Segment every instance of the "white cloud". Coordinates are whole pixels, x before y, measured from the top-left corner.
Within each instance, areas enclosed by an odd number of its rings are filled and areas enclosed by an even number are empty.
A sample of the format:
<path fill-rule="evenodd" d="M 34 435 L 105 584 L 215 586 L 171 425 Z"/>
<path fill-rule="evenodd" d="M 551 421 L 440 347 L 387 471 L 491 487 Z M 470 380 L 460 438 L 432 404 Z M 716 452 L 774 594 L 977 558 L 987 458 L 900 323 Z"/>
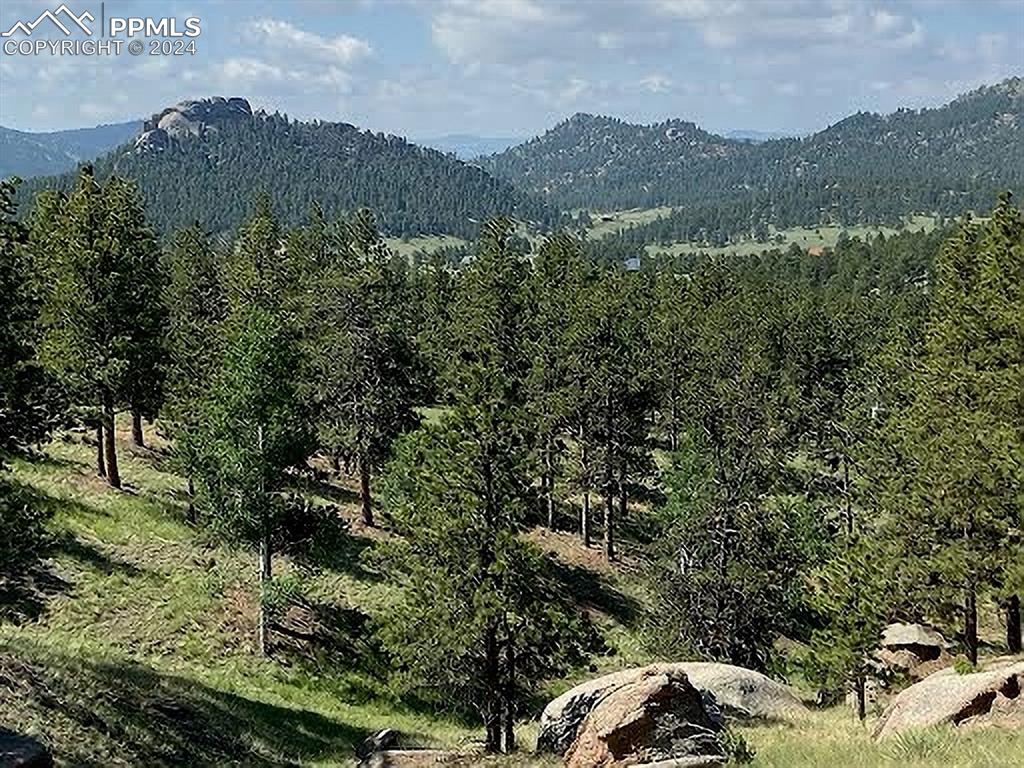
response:
<path fill-rule="evenodd" d="M 276 83 L 288 79 L 288 75 L 282 68 L 264 61 L 252 58 L 239 57 L 229 59 L 223 62 L 220 71 L 223 79 L 231 83 L 237 83 L 245 85 L 263 82 L 271 82 Z"/>
<path fill-rule="evenodd" d="M 329 38 L 304 30 L 286 21 L 268 18 L 250 20 L 245 29 L 247 36 L 251 39 L 269 46 L 284 49 L 301 56 L 310 56 L 345 64 L 370 55 L 373 49 L 369 43 L 359 38 L 344 34 Z"/>
<path fill-rule="evenodd" d="M 672 87 L 673 83 L 671 79 L 664 75 L 660 74 L 650 74 L 643 78 L 638 83 L 641 89 L 651 93 L 660 94 L 668 92 Z"/>

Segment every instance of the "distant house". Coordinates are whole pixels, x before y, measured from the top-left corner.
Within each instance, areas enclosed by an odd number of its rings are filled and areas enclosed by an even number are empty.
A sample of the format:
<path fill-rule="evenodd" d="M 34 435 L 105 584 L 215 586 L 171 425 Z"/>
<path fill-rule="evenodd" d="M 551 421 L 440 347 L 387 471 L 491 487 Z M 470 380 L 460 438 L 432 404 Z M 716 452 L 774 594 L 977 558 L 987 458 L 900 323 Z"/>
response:
<path fill-rule="evenodd" d="M 807 254 L 811 256 L 818 257 L 822 256 L 824 253 L 824 246 L 812 246 L 807 248 Z"/>
<path fill-rule="evenodd" d="M 624 266 L 627 271 L 638 271 L 641 266 L 641 261 L 639 257 L 632 257 L 624 260 Z"/>

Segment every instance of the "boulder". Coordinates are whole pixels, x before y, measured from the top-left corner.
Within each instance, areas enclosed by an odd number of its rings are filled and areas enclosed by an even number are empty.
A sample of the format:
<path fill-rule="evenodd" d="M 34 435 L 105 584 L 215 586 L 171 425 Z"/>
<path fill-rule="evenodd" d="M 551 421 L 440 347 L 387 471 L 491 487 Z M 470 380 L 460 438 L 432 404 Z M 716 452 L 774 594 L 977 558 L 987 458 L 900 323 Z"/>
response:
<path fill-rule="evenodd" d="M 603 698 L 613 691 L 634 681 L 653 666 L 620 671 L 585 682 L 573 688 L 551 701 L 542 712 L 537 743 L 537 751 L 563 755 L 575 739 L 581 723 Z"/>
<path fill-rule="evenodd" d="M 758 672 L 729 664 L 708 662 L 684 662 L 671 665 L 676 669 L 684 672 L 695 687 L 713 694 L 717 703 L 727 717 L 762 719 L 789 719 L 806 714 L 806 708 L 788 687 Z"/>
<path fill-rule="evenodd" d="M 699 662 L 683 662 L 655 665 L 621 671 L 591 680 L 573 688 L 550 702 L 541 715 L 537 751 L 564 754 L 574 739 L 583 720 L 607 695 L 652 671 L 674 671 L 687 676 L 694 686 L 711 694 L 727 716 L 774 719 L 789 719 L 805 712 L 804 706 L 788 688 L 757 672 L 727 664 Z"/>
<path fill-rule="evenodd" d="M 357 748 L 356 753 L 357 757 L 364 760 L 375 753 L 383 751 L 397 747 L 399 742 L 399 732 L 393 729 L 388 728 L 377 732 L 363 740 Z"/>
<path fill-rule="evenodd" d="M 653 667 L 627 683 L 616 688 L 601 699 L 585 718 L 565 757 L 566 768 L 617 768 L 628 765 L 651 764 L 686 765 L 678 761 L 696 758 L 689 765 L 722 765 L 726 760 L 724 748 L 718 734 L 722 727 L 720 715 L 706 706 L 705 696 L 690 683 L 685 674 L 676 670 Z"/>
<path fill-rule="evenodd" d="M 45 747 L 39 742 L 34 739 L 0 727 L 0 766 L 7 768 L 53 768 L 52 758 Z"/>
<path fill-rule="evenodd" d="M 883 738 L 908 730 L 946 724 L 957 726 L 980 724 L 1008 725 L 1014 727 L 1024 727 L 1024 661 L 1016 660 L 992 665 L 986 670 L 962 675 L 950 668 L 938 671 L 902 691 L 890 704 L 883 714 L 875 730 L 875 738 Z"/>
<path fill-rule="evenodd" d="M 926 676 L 950 663 L 946 642 L 942 635 L 932 628 L 921 624 L 893 623 L 884 628 L 879 650 L 875 655 L 876 659 L 888 668 L 920 677 Z"/>

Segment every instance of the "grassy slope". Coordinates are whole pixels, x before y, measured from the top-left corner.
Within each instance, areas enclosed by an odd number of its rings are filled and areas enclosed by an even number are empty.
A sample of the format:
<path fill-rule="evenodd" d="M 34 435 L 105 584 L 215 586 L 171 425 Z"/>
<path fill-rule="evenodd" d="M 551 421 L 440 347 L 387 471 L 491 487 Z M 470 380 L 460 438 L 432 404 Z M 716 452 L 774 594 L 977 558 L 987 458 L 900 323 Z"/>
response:
<path fill-rule="evenodd" d="M 277 558 L 275 569 L 300 581 L 310 604 L 329 612 L 340 629 L 324 644 L 282 644 L 271 661 L 253 655 L 255 568 L 250 555 L 202 540 L 183 520 L 183 481 L 161 468 L 161 451 L 136 451 L 121 443 L 127 493 L 113 492 L 92 475 L 93 448 L 72 435 L 49 446 L 43 459 L 15 464 L 17 478 L 35 488 L 54 509 L 52 553 L 28 580 L 0 598 L 7 620 L 0 620 L 0 724 L 37 735 L 54 749 L 63 765 L 86 766 L 155 765 L 347 765 L 355 744 L 371 731 L 393 726 L 421 745 L 460 746 L 480 737 L 476 727 L 434 714 L 426 707 L 399 701 L 382 681 L 384 673 L 362 622 L 388 609 L 388 590 L 360 569 L 357 554 L 378 534 L 359 528 L 350 489 L 332 485 L 308 490 L 312 497 L 334 501 L 352 526 L 330 555 Z M 1012 754 L 1024 751 L 1024 736 L 995 732 L 930 736 L 909 744 L 874 745 L 844 709 L 815 713 L 800 727 L 762 726 L 745 729 L 748 741 L 760 752 L 754 766 L 1010 766 Z M 572 535 L 534 531 L 530 537 L 557 557 L 556 575 L 594 617 L 618 653 L 594 661 L 599 672 L 647 660 L 634 628 L 644 597 L 635 575 L 637 564 L 627 545 L 621 567 L 605 566 L 596 551 L 582 549 Z M 524 755 L 490 761 L 494 766 L 551 766 L 558 762 Z M 551 682 L 551 694 L 596 673 L 583 669 L 566 680 Z M 519 738 L 531 744 L 536 723 L 523 723 Z"/>
<path fill-rule="evenodd" d="M 850 237 L 864 238 L 882 233 L 888 236 L 900 231 L 891 227 L 864 225 L 843 226 L 824 225 L 817 227 L 797 227 L 779 230 L 769 226 L 770 235 L 782 234 L 784 243 L 760 243 L 753 240 L 746 240 L 720 247 L 708 247 L 699 243 L 679 242 L 665 245 L 653 244 L 646 246 L 647 254 L 667 253 L 674 254 L 696 252 L 703 252 L 716 255 L 751 255 L 775 248 L 785 249 L 794 243 L 805 249 L 818 246 L 829 247 L 834 246 L 840 234 L 845 231 Z M 647 223 L 671 212 L 669 208 L 637 209 L 600 213 L 591 213 L 593 225 L 588 231 L 588 238 L 595 239 L 641 224 Z M 931 231 L 936 223 L 935 218 L 927 215 L 916 215 L 905 218 L 903 229 Z"/>

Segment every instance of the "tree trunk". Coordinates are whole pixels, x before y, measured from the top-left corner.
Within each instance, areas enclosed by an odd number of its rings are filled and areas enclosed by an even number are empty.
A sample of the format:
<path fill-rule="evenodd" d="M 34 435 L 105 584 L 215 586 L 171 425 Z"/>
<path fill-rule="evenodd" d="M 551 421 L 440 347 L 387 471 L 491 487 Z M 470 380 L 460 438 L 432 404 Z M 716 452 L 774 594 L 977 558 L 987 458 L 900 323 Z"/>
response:
<path fill-rule="evenodd" d="M 610 482 L 604 496 L 605 506 L 604 547 L 607 561 L 611 561 L 615 558 L 614 545 L 613 521 L 614 515 L 614 506 L 612 492 Z"/>
<path fill-rule="evenodd" d="M 1011 595 L 1006 602 L 1006 641 L 1009 654 L 1019 654 L 1022 650 L 1022 634 L 1021 621 L 1020 598 L 1018 595 Z"/>
<path fill-rule="evenodd" d="M 145 447 L 142 420 L 142 414 L 138 409 L 132 408 L 131 412 L 132 420 L 132 436 L 133 442 L 137 447 Z"/>
<path fill-rule="evenodd" d="M 976 596 L 976 590 L 973 581 L 968 580 L 965 586 L 964 615 L 964 641 L 968 657 L 972 665 L 977 665 L 978 655 L 977 615 Z"/>
<path fill-rule="evenodd" d="M 848 459 L 844 455 L 843 462 L 844 471 L 843 490 L 845 501 L 845 519 L 846 531 L 848 539 L 852 539 L 854 532 L 854 525 L 850 479 Z"/>
<path fill-rule="evenodd" d="M 544 482 L 546 498 L 547 514 L 547 525 L 550 530 L 555 530 L 555 510 L 554 487 L 554 476 L 552 462 L 552 447 L 550 437 L 545 448 L 545 471 Z"/>
<path fill-rule="evenodd" d="M 581 447 L 580 462 L 583 485 L 583 501 L 581 510 L 580 531 L 585 547 L 591 547 L 591 511 L 589 481 L 588 454 L 582 427 L 579 431 L 580 449 Z"/>
<path fill-rule="evenodd" d="M 484 705 L 485 737 L 485 750 L 489 753 L 498 753 L 501 748 L 501 718 L 499 674 L 499 651 L 497 643 L 497 629 L 493 622 L 487 628 L 485 634 L 485 688 L 487 700 Z"/>
<path fill-rule="evenodd" d="M 677 407 L 674 397 L 670 406 L 669 444 L 671 453 L 676 453 L 678 450 L 678 438 L 677 415 Z"/>
<path fill-rule="evenodd" d="M 361 455 L 359 459 L 360 487 L 360 496 L 362 516 L 364 522 L 367 526 L 374 527 L 374 522 L 372 508 L 371 491 L 370 487 L 371 471 L 370 464 L 366 457 Z"/>
<path fill-rule="evenodd" d="M 855 688 L 857 707 L 857 712 L 858 718 L 862 723 L 866 716 L 866 680 L 863 672 L 859 672 L 855 680 Z"/>
<path fill-rule="evenodd" d="M 269 656 L 269 620 L 265 606 L 265 591 L 272 577 L 272 555 L 269 532 L 264 531 L 259 544 L 259 561 L 258 565 L 259 585 L 258 643 L 260 655 Z"/>
<path fill-rule="evenodd" d="M 621 470 L 618 484 L 619 496 L 619 507 L 618 514 L 620 522 L 626 519 L 627 513 L 628 495 L 626 489 L 626 485 L 625 470 Z"/>
<path fill-rule="evenodd" d="M 121 482 L 119 474 L 115 438 L 115 414 L 112 394 L 105 393 L 103 400 L 104 451 L 108 484 L 112 487 L 121 489 Z"/>
<path fill-rule="evenodd" d="M 613 483 L 611 451 L 611 446 L 607 445 L 605 451 L 603 486 L 605 519 L 604 524 L 604 546 L 606 559 L 611 562 L 614 558 L 614 516 Z"/>
<path fill-rule="evenodd" d="M 187 479 L 187 487 L 188 501 L 186 513 L 186 518 L 189 523 L 194 523 L 196 518 L 195 515 L 195 504 L 194 500 L 195 494 L 195 487 L 193 478 L 190 475 Z"/>
<path fill-rule="evenodd" d="M 506 674 L 504 696 L 503 751 L 507 754 L 515 751 L 515 735 L 514 731 L 515 709 L 515 685 L 516 661 L 515 648 L 511 632 L 506 636 L 505 656 Z"/>
<path fill-rule="evenodd" d="M 581 534 L 585 547 L 589 548 L 592 544 L 591 537 L 591 497 L 589 491 L 584 491 L 583 500 L 581 510 L 581 521 L 580 519 Z"/>
<path fill-rule="evenodd" d="M 96 439 L 97 443 L 96 462 L 98 476 L 102 477 L 106 477 L 106 468 L 104 456 L 104 433 L 102 419 L 96 424 Z"/>

